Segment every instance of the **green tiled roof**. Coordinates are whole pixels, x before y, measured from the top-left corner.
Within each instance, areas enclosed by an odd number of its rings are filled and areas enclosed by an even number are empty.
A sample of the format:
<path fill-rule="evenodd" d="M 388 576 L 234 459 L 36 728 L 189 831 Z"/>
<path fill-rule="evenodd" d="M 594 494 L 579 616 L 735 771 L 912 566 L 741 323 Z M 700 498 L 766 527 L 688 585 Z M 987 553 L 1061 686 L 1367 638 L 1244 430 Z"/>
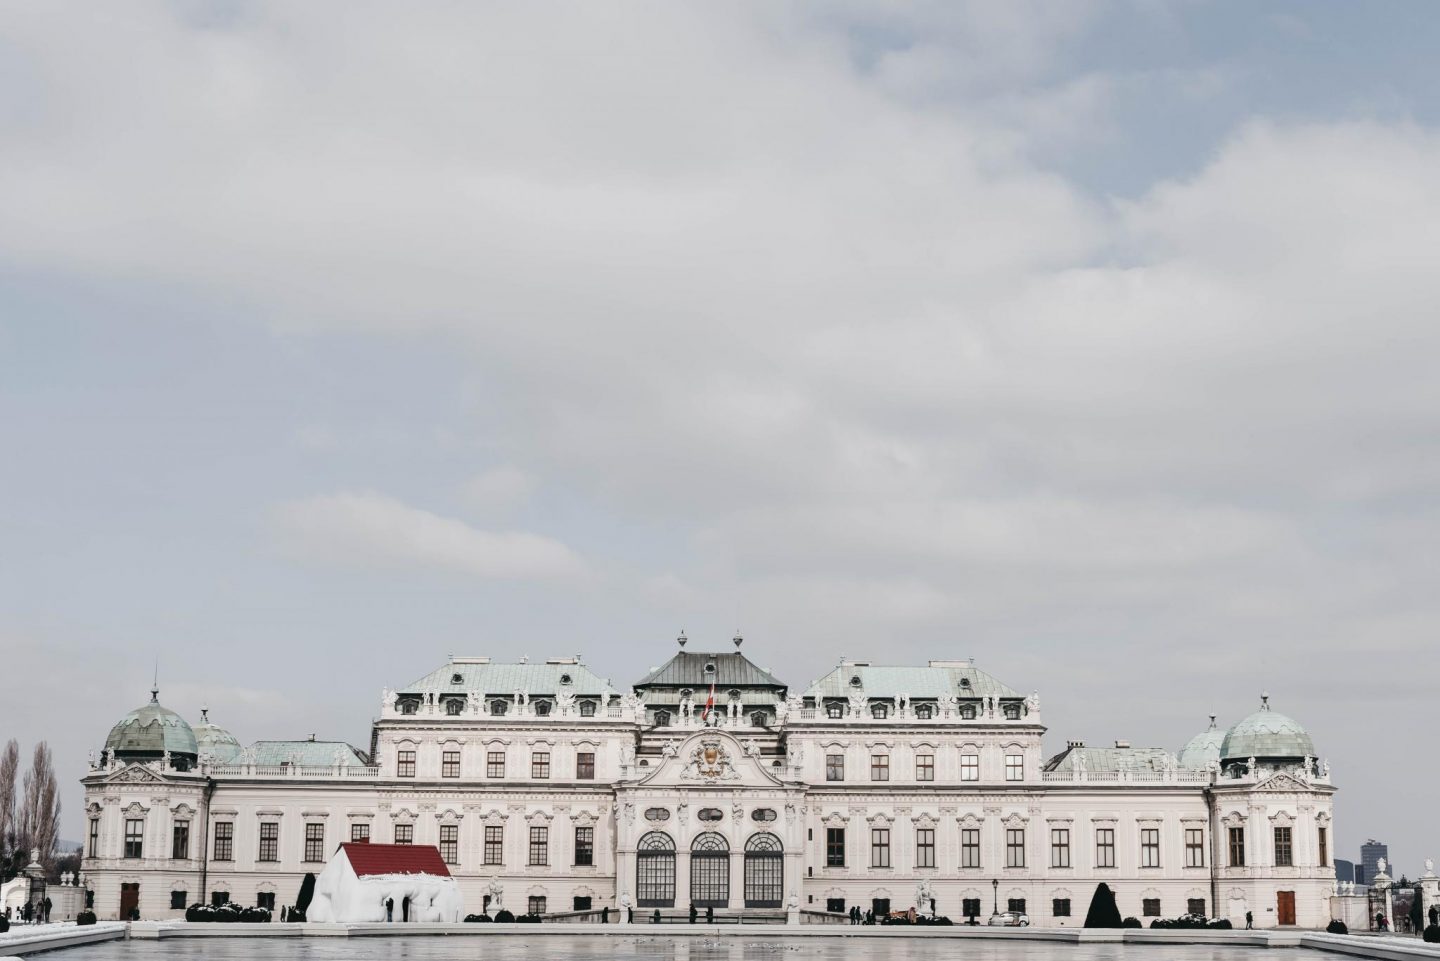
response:
<path fill-rule="evenodd" d="M 1104 748 L 1072 747 L 1048 761 L 1043 770 L 1067 772 L 1076 771 L 1080 766 L 1080 758 L 1084 758 L 1084 768 L 1089 772 L 1112 772 L 1124 770 L 1160 773 L 1168 767 L 1175 767 L 1177 763 L 1173 755 L 1161 748 Z"/>
<path fill-rule="evenodd" d="M 341 766 L 363 766 L 366 762 L 356 748 L 346 742 L 334 741 L 307 740 L 257 741 L 245 750 L 254 757 L 253 763 L 260 765 L 278 765 L 288 763 L 304 766 L 334 766 L 338 756 Z"/>
<path fill-rule="evenodd" d="M 1317 756 L 1309 733 L 1295 720 L 1271 709 L 1266 694 L 1262 699 L 1262 708 L 1238 722 L 1227 732 L 1220 747 L 1221 761 L 1243 761 L 1250 757 L 1263 758 L 1300 758 Z"/>
<path fill-rule="evenodd" d="M 635 685 L 637 690 L 652 687 L 688 687 L 707 690 L 713 681 L 718 691 L 733 688 L 758 687 L 786 688 L 785 684 L 738 652 L 725 652 L 715 653 L 680 651 L 662 666 L 653 670 Z M 707 674 L 705 667 L 713 662 L 716 672 Z"/>
<path fill-rule="evenodd" d="M 582 664 L 514 663 L 468 663 L 462 659 L 446 664 L 413 682 L 398 689 L 397 694 L 435 693 L 479 691 L 486 695 L 510 695 L 516 690 L 524 690 L 531 696 L 552 696 L 563 691 L 580 696 L 596 696 L 619 693 Z M 569 675 L 570 685 L 561 684 L 563 675 Z"/>
<path fill-rule="evenodd" d="M 807 697 L 846 697 L 854 691 L 863 691 L 867 697 L 896 697 L 903 694 L 913 698 L 937 698 L 947 695 L 954 695 L 960 698 L 1022 698 L 1021 694 L 990 675 L 971 666 L 950 665 L 917 667 L 909 666 L 867 666 L 843 663 L 833 671 L 814 682 L 806 692 Z M 862 683 L 857 687 L 851 681 L 857 675 Z"/>
<path fill-rule="evenodd" d="M 1226 732 L 1217 728 L 1215 722 L 1215 718 L 1212 714 L 1209 728 L 1193 737 L 1184 747 L 1179 754 L 1179 762 L 1181 767 L 1192 769 L 1207 769 L 1211 763 L 1220 761 L 1220 751 Z"/>
<path fill-rule="evenodd" d="M 196 737 L 190 725 L 175 712 L 158 703 L 158 691 L 152 691 L 151 701 L 132 711 L 114 725 L 107 738 L 104 748 L 115 751 L 121 757 L 145 754 L 158 757 L 167 752 L 194 757 L 198 752 Z"/>

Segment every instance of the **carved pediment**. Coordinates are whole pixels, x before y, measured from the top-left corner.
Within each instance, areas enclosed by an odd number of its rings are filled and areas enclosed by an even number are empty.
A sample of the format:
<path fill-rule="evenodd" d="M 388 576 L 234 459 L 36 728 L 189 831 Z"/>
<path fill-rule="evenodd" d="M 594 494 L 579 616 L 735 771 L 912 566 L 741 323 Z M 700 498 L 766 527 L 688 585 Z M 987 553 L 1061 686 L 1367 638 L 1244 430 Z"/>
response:
<path fill-rule="evenodd" d="M 1258 784 L 1253 790 L 1256 793 L 1283 793 L 1306 792 L 1310 791 L 1310 786 L 1299 779 L 1287 773 L 1277 772 Z"/>
<path fill-rule="evenodd" d="M 105 779 L 107 783 L 164 783 L 164 778 L 146 766 L 138 765 L 128 765 L 119 769 Z"/>
<path fill-rule="evenodd" d="M 640 781 L 647 785 L 674 784 L 678 786 L 779 786 L 782 782 L 766 769 L 757 751 L 749 750 L 729 734 L 712 729 L 696 733 L 677 745 L 668 745 L 661 763 Z"/>

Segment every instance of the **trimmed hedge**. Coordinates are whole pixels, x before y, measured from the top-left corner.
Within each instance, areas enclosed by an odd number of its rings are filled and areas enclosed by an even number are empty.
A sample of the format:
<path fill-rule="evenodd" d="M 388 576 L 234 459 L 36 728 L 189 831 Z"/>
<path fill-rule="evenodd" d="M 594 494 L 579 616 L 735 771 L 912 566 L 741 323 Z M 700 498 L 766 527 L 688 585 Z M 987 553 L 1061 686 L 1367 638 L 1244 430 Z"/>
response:
<path fill-rule="evenodd" d="M 494 920 L 487 914 L 468 914 L 463 920 L 467 923 L 490 923 Z"/>
<path fill-rule="evenodd" d="M 501 909 L 496 914 L 494 919 L 496 923 L 512 923 L 516 920 L 513 913 L 507 909 Z"/>
<path fill-rule="evenodd" d="M 1174 919 L 1155 918 L 1150 924 L 1150 928 L 1155 929 L 1220 929 L 1227 930 L 1232 928 L 1231 922 L 1227 919 L 1207 919 L 1204 915 L 1186 914 Z"/>
<path fill-rule="evenodd" d="M 219 906 L 214 906 L 196 903 L 186 909 L 185 918 L 187 922 L 198 923 L 265 923 L 271 921 L 271 911 L 260 907 L 243 907 L 231 901 Z"/>
<path fill-rule="evenodd" d="M 1097 884 L 1084 924 L 1085 928 L 1118 928 L 1123 925 L 1113 892 L 1104 882 Z"/>
<path fill-rule="evenodd" d="M 77 926 L 81 926 L 94 925 L 97 920 L 95 913 L 90 910 L 84 910 L 79 913 L 76 918 L 76 922 Z"/>
<path fill-rule="evenodd" d="M 1326 933 L 1344 935 L 1349 933 L 1346 923 L 1338 919 L 1332 919 L 1326 927 Z"/>
<path fill-rule="evenodd" d="M 1143 924 L 1139 919 L 1132 916 L 1124 918 L 1121 924 L 1121 927 L 1126 928 L 1143 928 Z"/>
<path fill-rule="evenodd" d="M 1435 924 L 1431 924 L 1424 929 L 1422 936 L 1424 941 L 1428 943 L 1440 943 L 1440 925 Z"/>

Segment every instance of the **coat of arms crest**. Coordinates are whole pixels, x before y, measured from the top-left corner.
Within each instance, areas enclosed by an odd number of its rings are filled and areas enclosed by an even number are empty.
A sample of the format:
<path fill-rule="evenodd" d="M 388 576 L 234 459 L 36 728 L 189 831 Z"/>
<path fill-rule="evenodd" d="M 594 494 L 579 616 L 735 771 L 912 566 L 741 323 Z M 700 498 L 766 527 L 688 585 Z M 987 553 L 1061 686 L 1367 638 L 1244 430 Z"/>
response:
<path fill-rule="evenodd" d="M 734 769 L 728 753 L 722 745 L 719 739 L 704 739 L 691 753 L 690 761 L 684 776 L 706 780 L 726 780 L 738 777 L 738 773 Z"/>

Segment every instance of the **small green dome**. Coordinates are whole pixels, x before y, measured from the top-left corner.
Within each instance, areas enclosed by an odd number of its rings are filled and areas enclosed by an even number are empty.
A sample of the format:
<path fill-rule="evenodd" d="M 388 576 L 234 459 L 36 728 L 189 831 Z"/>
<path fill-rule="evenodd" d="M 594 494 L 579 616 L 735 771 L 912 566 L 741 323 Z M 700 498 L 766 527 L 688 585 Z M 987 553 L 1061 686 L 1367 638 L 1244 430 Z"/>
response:
<path fill-rule="evenodd" d="M 105 749 L 115 751 L 115 756 L 123 760 L 133 759 L 142 760 L 158 759 L 167 751 L 172 755 L 186 756 L 193 761 L 198 753 L 197 740 L 191 727 L 184 719 L 158 702 L 158 690 L 152 690 L 152 698 L 150 702 L 130 712 L 112 728 L 106 740 Z"/>
<path fill-rule="evenodd" d="M 232 734 L 223 728 L 208 721 L 208 709 L 202 708 L 202 723 L 193 727 L 199 755 L 210 755 L 215 763 L 222 764 L 230 763 L 241 755 L 243 747 Z"/>
<path fill-rule="evenodd" d="M 1226 733 L 1216 727 L 1216 715 L 1211 715 L 1209 728 L 1193 737 L 1182 749 L 1178 757 L 1180 768 L 1201 770 L 1209 768 L 1213 762 L 1219 762 L 1221 755 L 1221 749 Z"/>
<path fill-rule="evenodd" d="M 1252 756 L 1258 759 L 1300 759 L 1317 755 L 1310 735 L 1297 721 L 1270 708 L 1267 693 L 1262 698 L 1262 708 L 1238 722 L 1227 732 L 1220 747 L 1221 762 L 1244 761 Z"/>

